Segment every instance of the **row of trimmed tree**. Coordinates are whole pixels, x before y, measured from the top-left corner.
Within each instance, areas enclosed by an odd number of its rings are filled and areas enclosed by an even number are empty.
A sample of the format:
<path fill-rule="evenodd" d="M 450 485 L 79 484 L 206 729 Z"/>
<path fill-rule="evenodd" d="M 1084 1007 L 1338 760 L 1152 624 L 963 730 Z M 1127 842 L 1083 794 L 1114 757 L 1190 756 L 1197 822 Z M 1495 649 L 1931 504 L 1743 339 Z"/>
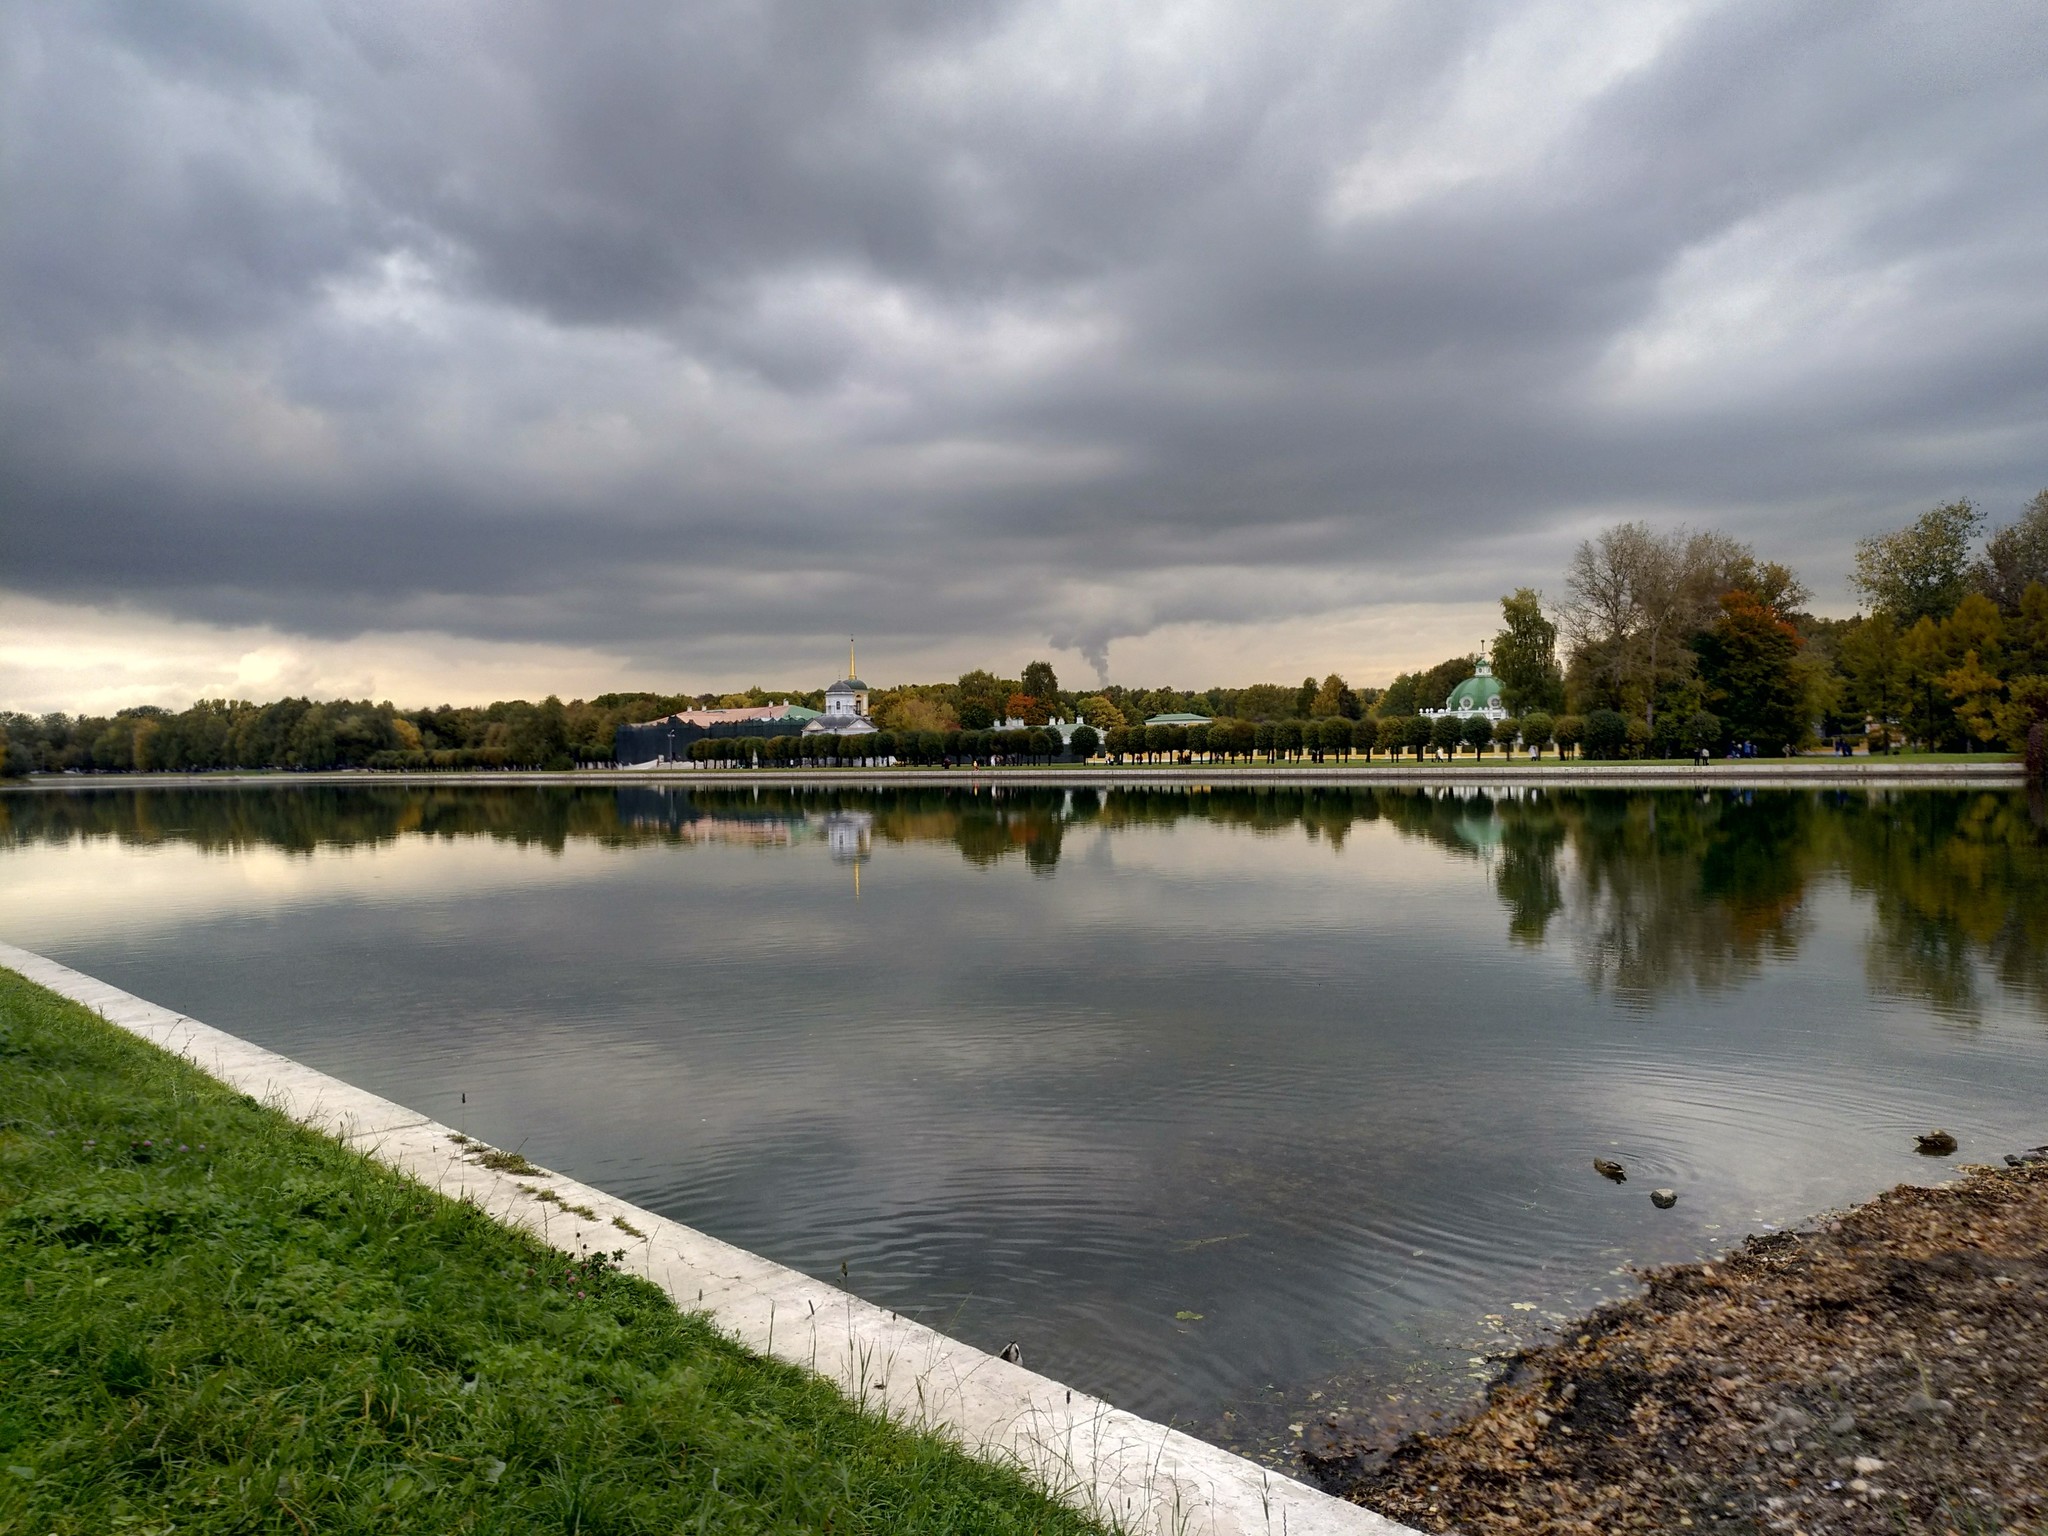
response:
<path fill-rule="evenodd" d="M 690 745 L 689 758 L 694 762 L 758 766 L 793 764 L 838 765 L 896 762 L 916 765 L 1052 763 L 1069 756 L 1069 746 L 1055 729 L 989 730 L 952 730 L 944 731 L 883 731 L 844 735 L 824 733 L 770 737 L 705 737 Z M 1074 730 L 1071 755 L 1085 761 L 1100 747 L 1096 732 L 1084 726 Z"/>
<path fill-rule="evenodd" d="M 1206 724 L 1115 727 L 1102 734 L 1082 725 L 1068 742 L 1051 729 L 794 735 L 769 738 L 708 737 L 691 744 L 688 757 L 694 762 L 759 767 L 793 764 L 842 766 L 893 762 L 917 765 L 1043 764 L 1105 757 L 1116 763 L 1369 760 L 1378 755 L 1394 758 L 1525 750 L 1610 759 L 1632 755 L 1629 723 L 1615 711 L 1595 711 L 1589 718 L 1533 712 L 1518 719 L 1491 720 L 1485 715 L 1406 716 L 1265 721 L 1219 719 Z M 1686 749 L 1719 738 L 1718 721 L 1694 721 Z"/>
<path fill-rule="evenodd" d="M 1485 715 L 1404 715 L 1258 721 L 1221 719 L 1198 725 L 1166 725 L 1112 729 L 1103 738 L 1103 753 L 1114 761 L 1323 761 L 1439 753 L 1449 756 L 1521 750 L 1613 758 L 1628 755 L 1628 722 L 1612 711 L 1597 711 L 1588 718 L 1539 712 L 1496 721 Z"/>

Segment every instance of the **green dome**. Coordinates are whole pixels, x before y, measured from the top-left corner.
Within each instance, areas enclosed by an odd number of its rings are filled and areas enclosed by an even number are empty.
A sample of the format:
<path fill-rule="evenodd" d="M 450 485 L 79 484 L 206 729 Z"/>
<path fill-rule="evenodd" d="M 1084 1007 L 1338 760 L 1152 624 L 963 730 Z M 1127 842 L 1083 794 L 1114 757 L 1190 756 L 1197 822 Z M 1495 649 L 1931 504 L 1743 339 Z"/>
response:
<path fill-rule="evenodd" d="M 1485 712 L 1500 699 L 1502 691 L 1500 683 L 1491 673 L 1490 665 L 1482 659 L 1477 665 L 1475 675 L 1459 684 L 1450 694 L 1445 707 L 1448 713 Z"/>

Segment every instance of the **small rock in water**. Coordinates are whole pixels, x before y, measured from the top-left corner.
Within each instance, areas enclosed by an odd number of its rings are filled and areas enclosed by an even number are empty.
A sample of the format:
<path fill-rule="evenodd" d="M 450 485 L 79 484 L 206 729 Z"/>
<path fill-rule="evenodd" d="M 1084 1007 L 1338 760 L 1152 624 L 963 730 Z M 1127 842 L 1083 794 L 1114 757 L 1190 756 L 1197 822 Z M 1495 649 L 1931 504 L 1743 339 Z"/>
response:
<path fill-rule="evenodd" d="M 1954 1153 L 1958 1147 L 1957 1139 L 1948 1131 L 1938 1128 L 1930 1132 L 1916 1135 L 1917 1151 L 1926 1156 L 1946 1156 Z"/>
<path fill-rule="evenodd" d="M 2048 1146 L 2040 1146 L 2017 1153 L 2009 1153 L 2004 1156 L 2004 1161 L 2008 1166 L 2017 1168 L 2031 1164 L 2048 1163 Z"/>
<path fill-rule="evenodd" d="M 1674 1190 L 1667 1188 L 1660 1188 L 1652 1191 L 1650 1198 L 1654 1206 L 1660 1209 L 1669 1209 L 1676 1205 L 1677 1195 Z"/>
<path fill-rule="evenodd" d="M 1593 1169 L 1604 1177 L 1614 1182 L 1625 1182 L 1627 1177 L 1624 1166 L 1619 1161 L 1595 1156 L 1592 1162 Z"/>

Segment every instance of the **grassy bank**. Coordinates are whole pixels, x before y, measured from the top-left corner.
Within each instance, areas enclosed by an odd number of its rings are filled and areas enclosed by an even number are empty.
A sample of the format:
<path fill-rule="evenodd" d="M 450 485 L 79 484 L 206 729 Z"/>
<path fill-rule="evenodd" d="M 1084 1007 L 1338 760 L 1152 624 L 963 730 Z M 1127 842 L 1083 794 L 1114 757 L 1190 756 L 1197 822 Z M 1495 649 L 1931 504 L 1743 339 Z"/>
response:
<path fill-rule="evenodd" d="M 644 1282 L 565 1258 L 299 1127 L 10 972 L 0 969 L 0 1532 L 581 1532 L 812 1531 L 1078 1532 L 1096 1529 L 1008 1473 L 857 1411 L 827 1385 L 733 1346 Z"/>

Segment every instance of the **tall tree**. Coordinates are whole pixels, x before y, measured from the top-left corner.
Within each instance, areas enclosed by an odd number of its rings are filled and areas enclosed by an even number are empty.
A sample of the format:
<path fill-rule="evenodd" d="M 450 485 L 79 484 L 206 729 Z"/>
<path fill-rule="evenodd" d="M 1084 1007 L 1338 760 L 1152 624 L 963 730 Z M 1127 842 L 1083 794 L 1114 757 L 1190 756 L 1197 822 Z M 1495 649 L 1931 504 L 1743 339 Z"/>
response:
<path fill-rule="evenodd" d="M 2007 700 L 1999 710 L 1998 722 L 2005 744 L 2015 751 L 2028 752 L 2030 732 L 2048 722 L 2048 678 L 2040 675 L 2017 676 L 2010 682 Z"/>
<path fill-rule="evenodd" d="M 1972 584 L 2007 614 L 2018 614 L 2027 586 L 2036 583 L 2048 584 L 2048 489 L 2043 489 L 2028 504 L 2017 521 L 1993 532 L 1986 542 L 1984 554 L 1970 572 Z"/>
<path fill-rule="evenodd" d="M 877 723 L 897 733 L 953 730 L 961 727 L 956 711 L 942 699 L 923 694 L 898 690 L 876 714 Z"/>
<path fill-rule="evenodd" d="M 1924 618 L 1907 631 L 1902 648 L 1907 698 L 1906 718 L 1910 732 L 1941 750 L 1968 747 L 1975 731 L 1996 713 L 2006 662 L 2004 651 L 2007 625 L 1992 602 L 1981 593 L 1971 592 L 1942 620 Z M 1975 704 L 1974 723 L 1961 712 L 1965 703 Z"/>
<path fill-rule="evenodd" d="M 1580 545 L 1567 569 L 1567 600 L 1560 613 L 1573 654 L 1574 674 L 1591 682 L 1593 699 L 1640 716 L 1646 727 L 1654 729 L 1661 690 L 1683 682 L 1695 664 L 1696 650 L 1688 643 L 1714 620 L 1719 597 L 1748 583 L 1771 586 L 1782 601 L 1804 600 L 1805 590 L 1785 566 L 1759 566 L 1751 549 L 1725 534 L 1677 528 L 1661 535 L 1641 521 L 1616 525 Z"/>
<path fill-rule="evenodd" d="M 1501 599 L 1505 626 L 1492 643 L 1492 668 L 1502 685 L 1503 703 L 1510 713 L 1518 715 L 1533 709 L 1553 710 L 1563 706 L 1563 678 L 1556 659 L 1557 626 L 1543 614 L 1540 593 L 1525 586 Z"/>
<path fill-rule="evenodd" d="M 1023 672 L 1020 691 L 1033 698 L 1043 701 L 1049 711 L 1058 709 L 1059 703 L 1059 691 L 1057 678 L 1052 664 L 1042 660 L 1034 660 L 1026 666 Z"/>
<path fill-rule="evenodd" d="M 1958 499 L 1932 508 L 1903 529 L 1858 541 L 1852 585 L 1869 599 L 1874 608 L 1890 614 L 1901 629 L 1908 629 L 1923 617 L 1938 621 L 1954 611 L 1970 588 L 1970 546 L 1983 522 L 1982 514 L 1969 499 Z"/>
<path fill-rule="evenodd" d="M 1112 701 L 1102 694 L 1098 693 L 1080 701 L 1076 712 L 1099 734 L 1124 723 L 1123 716 Z"/>
<path fill-rule="evenodd" d="M 1981 748 L 1998 737 L 2006 698 L 2005 682 L 1985 666 L 1977 650 L 1966 650 L 1960 663 L 1942 677 L 1942 683 L 1953 705 L 1958 726 L 1972 743 Z"/>
<path fill-rule="evenodd" d="M 1721 587 L 1715 598 L 1728 591 L 1746 591 L 1788 620 L 1811 599 L 1811 592 L 1790 567 L 1775 561 L 1758 561 L 1750 549 L 1731 540 L 1724 540 L 1721 545 L 1726 557 L 1719 570 L 1710 573 L 1710 584 Z"/>
<path fill-rule="evenodd" d="M 1427 671 L 1416 676 L 1414 708 L 1442 709 L 1453 691 L 1461 683 L 1473 675 L 1477 659 L 1469 654 L 1444 659 Z"/>
<path fill-rule="evenodd" d="M 1901 636 L 1900 653 L 1904 700 L 1900 713 L 1905 735 L 1942 751 L 1961 747 L 1962 737 L 1943 679 L 1961 658 L 1951 653 L 1941 625 L 1925 615 Z"/>
<path fill-rule="evenodd" d="M 1340 718 L 1355 718 L 1359 711 L 1357 697 L 1340 675 L 1333 673 L 1324 679 L 1313 698 L 1308 712 L 1311 717 L 1321 719 Z"/>
<path fill-rule="evenodd" d="M 1721 617 L 1695 641 L 1708 705 L 1736 738 L 1753 740 L 1766 749 L 1776 749 L 1799 739 L 1805 733 L 1804 692 L 1795 662 L 1802 643 L 1796 628 L 1752 593 L 1732 590 L 1721 599 Z"/>
<path fill-rule="evenodd" d="M 2008 623 L 2006 641 L 2011 661 L 2010 670 L 2013 675 L 2048 675 L 2048 580 L 2031 582 L 2022 594 L 2018 614 Z"/>
<path fill-rule="evenodd" d="M 1404 672 L 1398 675 L 1376 702 L 1375 712 L 1383 718 L 1401 718 L 1413 714 L 1419 706 L 1418 674 Z"/>
<path fill-rule="evenodd" d="M 1239 691 L 1231 712 L 1235 716 L 1252 720 L 1268 720 L 1286 717 L 1296 704 L 1296 691 L 1279 684 L 1253 684 Z"/>
<path fill-rule="evenodd" d="M 1838 643 L 1842 671 L 1847 684 L 1848 705 L 1883 726 L 1899 722 L 1906 703 L 1906 680 L 1900 634 L 1891 616 L 1881 611 L 1866 618 L 1861 616 L 1848 622 Z"/>
<path fill-rule="evenodd" d="M 1010 695 L 1006 703 L 1007 714 L 1009 718 L 1021 719 L 1027 727 L 1037 728 L 1045 725 L 1050 717 L 1050 708 L 1046 700 L 1039 696 L 1021 690 Z"/>
<path fill-rule="evenodd" d="M 962 726 L 972 730 L 985 730 L 995 723 L 1005 708 L 1010 690 L 1004 683 L 983 669 L 976 669 L 962 675 L 958 681 L 955 711 Z"/>

